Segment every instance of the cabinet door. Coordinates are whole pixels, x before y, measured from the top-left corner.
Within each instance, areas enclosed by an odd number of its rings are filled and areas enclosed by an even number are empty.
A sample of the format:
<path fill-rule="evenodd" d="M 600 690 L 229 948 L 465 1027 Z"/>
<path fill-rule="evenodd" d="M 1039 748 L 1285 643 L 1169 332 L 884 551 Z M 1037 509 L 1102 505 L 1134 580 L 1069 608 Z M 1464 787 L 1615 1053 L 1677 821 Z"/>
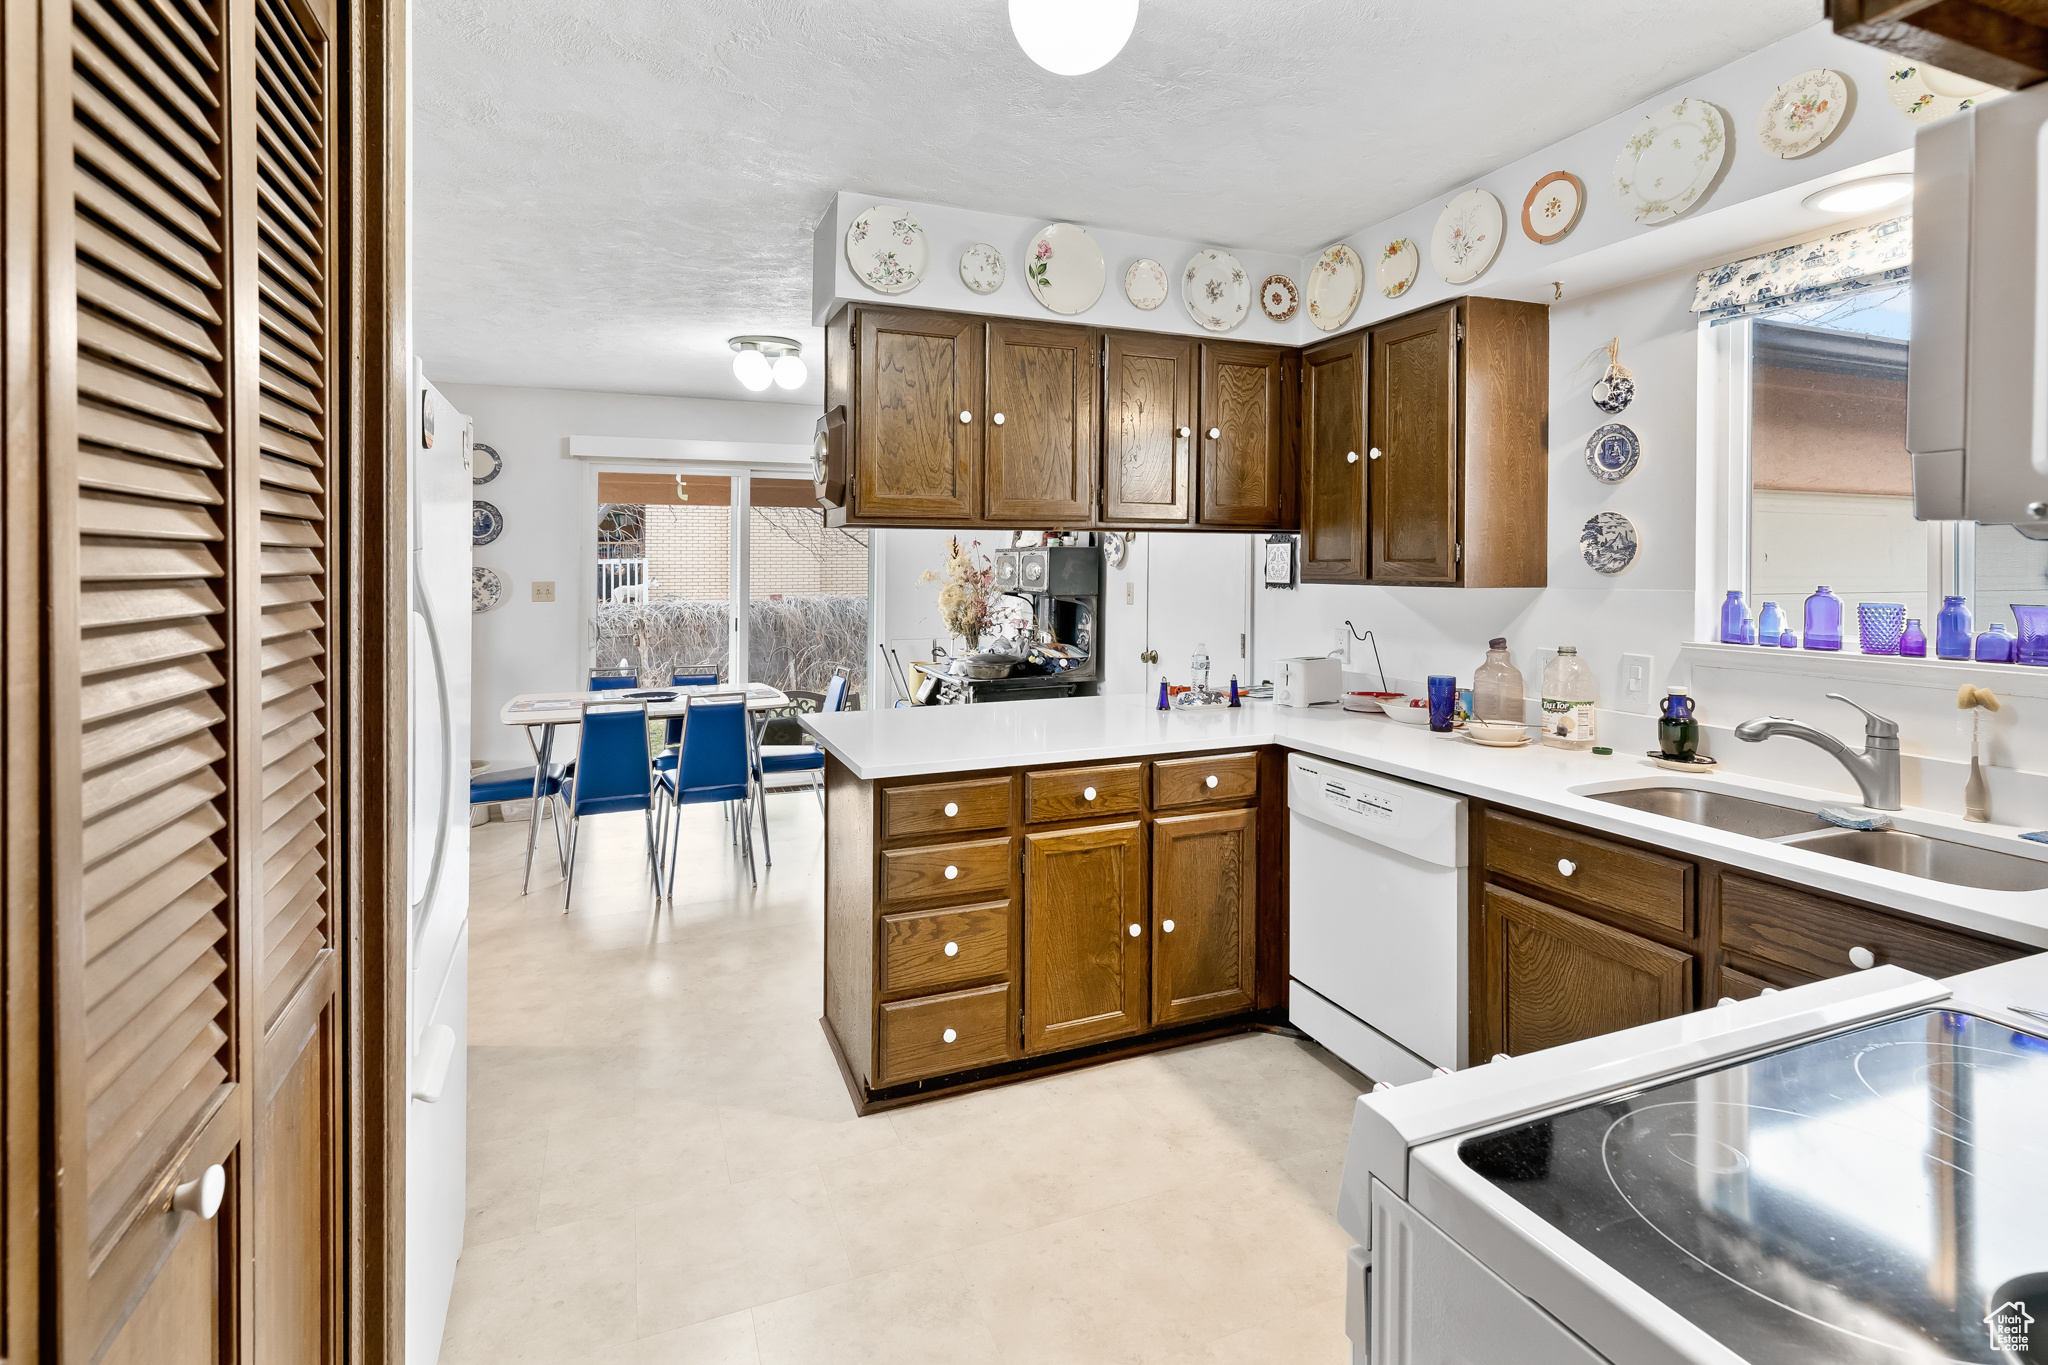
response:
<path fill-rule="evenodd" d="M 1285 431 L 1287 360 L 1279 348 L 1242 343 L 1205 343 L 1202 347 L 1202 381 L 1200 403 L 1199 521 L 1205 525 L 1280 528 L 1294 522 L 1294 489 Z"/>
<path fill-rule="evenodd" d="M 862 309 L 856 326 L 857 381 L 852 512 L 859 517 L 971 523 L 981 516 L 982 420 L 984 323 L 978 320 L 902 310 Z"/>
<path fill-rule="evenodd" d="M 1069 524 L 1092 522 L 1095 497 L 1098 360 L 1101 332 L 1089 328 L 1027 321 L 993 321 L 988 324 L 988 425 L 985 432 L 984 485 L 986 515 L 990 520 Z"/>
<path fill-rule="evenodd" d="M 1139 1032 L 1146 1026 L 1146 969 L 1148 945 L 1142 824 L 1131 822 L 1028 836 L 1025 874 L 1024 1041 L 1028 1052 L 1045 1052 Z"/>
<path fill-rule="evenodd" d="M 1479 1013 L 1492 1035 L 1485 1048 L 1517 1055 L 1684 1013 L 1692 1006 L 1693 956 L 1496 886 L 1485 887 L 1482 900 L 1483 931 L 1478 974 Z"/>
<path fill-rule="evenodd" d="M 1448 305 L 1376 329 L 1371 333 L 1368 466 L 1369 570 L 1371 579 L 1445 584 L 1458 578 L 1457 310 Z"/>
<path fill-rule="evenodd" d="M 1257 810 L 1243 810 L 1159 819 L 1153 829 L 1153 1023 L 1163 1026 L 1251 1009 L 1254 1001 L 1257 870 Z"/>
<path fill-rule="evenodd" d="M 1105 342 L 1106 391 L 1103 519 L 1110 523 L 1186 523 L 1190 518 L 1198 344 L 1193 339 L 1130 333 L 1110 333 Z"/>
<path fill-rule="evenodd" d="M 1893 964 L 1937 979 L 1991 965 L 2034 951 L 2023 947 L 1980 938 L 1926 922 L 1891 915 L 1786 886 L 1725 873 L 1720 878 L 1721 937 L 1724 948 L 1776 970 L 1797 974 L 1794 979 L 1821 979 L 1846 974 L 1867 965 Z"/>
<path fill-rule="evenodd" d="M 1366 333 L 1360 332 L 1306 351 L 1302 360 L 1302 418 L 1301 575 L 1304 581 L 1344 582 L 1364 580 L 1367 572 L 1365 475 L 1366 471 L 1365 410 Z"/>

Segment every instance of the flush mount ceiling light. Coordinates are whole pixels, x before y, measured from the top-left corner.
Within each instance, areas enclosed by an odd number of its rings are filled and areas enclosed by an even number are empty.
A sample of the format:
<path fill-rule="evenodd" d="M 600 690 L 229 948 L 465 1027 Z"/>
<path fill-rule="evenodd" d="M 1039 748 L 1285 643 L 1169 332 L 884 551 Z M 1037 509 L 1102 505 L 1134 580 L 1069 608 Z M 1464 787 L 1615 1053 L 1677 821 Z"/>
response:
<path fill-rule="evenodd" d="M 807 368 L 800 357 L 801 343 L 779 336 L 750 335 L 730 338 L 728 344 L 735 353 L 734 374 L 746 388 L 755 392 L 763 391 L 773 383 L 787 391 L 802 387 L 807 378 Z"/>
<path fill-rule="evenodd" d="M 1075 76 L 1095 71 L 1115 58 L 1125 45 L 1135 25 L 1140 0 L 1009 0 L 1010 23 L 1019 46 L 1036 64 L 1055 74 Z"/>
<path fill-rule="evenodd" d="M 1830 213 L 1857 213 L 1886 207 L 1909 199 L 1913 191 L 1913 176 L 1910 172 L 1873 176 L 1844 182 L 1811 194 L 1801 201 L 1804 207 Z"/>

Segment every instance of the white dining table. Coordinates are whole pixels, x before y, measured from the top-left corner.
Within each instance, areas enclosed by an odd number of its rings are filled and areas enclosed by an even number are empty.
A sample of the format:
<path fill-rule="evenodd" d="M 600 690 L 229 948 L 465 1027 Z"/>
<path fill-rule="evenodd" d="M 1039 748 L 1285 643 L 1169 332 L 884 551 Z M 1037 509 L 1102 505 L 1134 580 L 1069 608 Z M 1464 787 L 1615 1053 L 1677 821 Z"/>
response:
<path fill-rule="evenodd" d="M 501 707 L 500 723 L 525 729 L 535 760 L 526 859 L 528 883 L 542 809 L 544 777 L 549 767 L 555 732 L 560 725 L 580 723 L 586 706 L 619 703 L 638 706 L 644 703 L 650 720 L 683 717 L 690 700 L 744 695 L 749 712 L 762 712 L 790 705 L 789 695 L 765 683 L 742 684 L 704 684 L 596 691 L 539 692 L 515 695 Z M 750 747 L 757 740 L 749 726 Z M 540 732 L 537 742 L 534 737 L 535 727 Z"/>

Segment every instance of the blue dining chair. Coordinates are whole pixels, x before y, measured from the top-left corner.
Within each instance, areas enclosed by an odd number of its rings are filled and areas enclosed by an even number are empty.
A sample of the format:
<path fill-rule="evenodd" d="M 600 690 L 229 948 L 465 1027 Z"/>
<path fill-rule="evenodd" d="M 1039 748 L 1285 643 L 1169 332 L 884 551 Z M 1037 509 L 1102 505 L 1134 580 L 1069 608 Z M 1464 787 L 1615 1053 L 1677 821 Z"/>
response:
<path fill-rule="evenodd" d="M 748 717 L 745 696 L 688 697 L 684 711 L 681 741 L 675 768 L 655 773 L 656 784 L 670 804 L 675 827 L 668 837 L 668 896 L 672 899 L 683 806 L 716 802 L 725 803 L 731 812 L 736 805 L 735 838 L 743 843 L 751 883 L 758 885 L 751 839 L 751 772 Z"/>
<path fill-rule="evenodd" d="M 522 768 L 493 770 L 472 775 L 470 782 L 470 805 L 532 800 L 534 791 L 535 764 Z M 554 824 L 560 862 L 566 875 L 567 863 L 562 796 L 564 766 L 550 763 L 547 775 L 541 786 L 542 802 L 555 812 Z M 522 889 L 522 896 L 530 885 L 531 867 L 536 840 L 529 836 Z M 535 806 L 528 818 L 538 821 L 543 813 L 543 806 Z"/>
<path fill-rule="evenodd" d="M 761 816 L 764 857 L 767 865 L 772 867 L 772 853 L 767 824 L 766 775 L 808 772 L 811 777 L 810 787 L 823 810 L 823 790 L 824 752 L 813 743 L 807 742 L 793 745 L 757 744 L 754 771 L 755 782 L 761 793 Z M 819 710 L 820 714 L 843 711 L 850 680 L 845 667 L 838 667 L 829 680 Z"/>
<path fill-rule="evenodd" d="M 637 677 L 600 675 L 593 674 L 590 678 L 590 691 L 632 690 L 638 687 Z"/>
<path fill-rule="evenodd" d="M 569 828 L 563 911 L 568 912 L 581 817 L 593 815 L 640 811 L 645 818 L 648 859 L 657 894 L 660 889 L 660 870 L 653 827 L 653 781 L 649 753 L 647 712 L 645 703 L 596 702 L 583 707 L 575 771 L 564 779 L 564 798 L 568 806 Z"/>
<path fill-rule="evenodd" d="M 654 758 L 657 772 L 673 770 L 676 765 L 676 751 L 681 739 L 682 721 L 681 716 L 672 716 L 666 719 L 662 751 Z M 676 688 L 716 686 L 719 680 L 716 670 L 702 671 L 679 672 L 672 675 L 671 686 Z M 658 830 L 658 839 L 665 831 L 665 827 Z"/>

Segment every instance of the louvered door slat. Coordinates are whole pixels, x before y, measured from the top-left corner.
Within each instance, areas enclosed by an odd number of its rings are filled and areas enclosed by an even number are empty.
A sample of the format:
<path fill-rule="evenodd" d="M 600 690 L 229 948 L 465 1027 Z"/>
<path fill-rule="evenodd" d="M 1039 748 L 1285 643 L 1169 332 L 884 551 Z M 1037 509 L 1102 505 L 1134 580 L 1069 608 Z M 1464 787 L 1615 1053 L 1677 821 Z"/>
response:
<path fill-rule="evenodd" d="M 299 380 L 282 367 L 265 363 L 260 372 L 260 382 L 265 390 L 279 398 L 317 415 L 325 410 L 312 386 Z"/>
<path fill-rule="evenodd" d="M 317 472 L 306 466 L 265 453 L 259 459 L 259 474 L 264 483 L 272 486 L 288 488 L 317 495 L 322 491 L 323 486 Z"/>
<path fill-rule="evenodd" d="M 306 521 L 266 516 L 261 519 L 260 528 L 261 543 L 265 546 L 294 546 L 316 549 L 323 545 L 318 528 Z"/>
<path fill-rule="evenodd" d="M 126 827 L 131 820 L 157 826 L 207 804 L 226 790 L 223 780 L 208 767 L 163 781 L 154 771 L 134 774 L 134 785 L 151 784 L 142 788 L 147 794 L 125 805 L 116 818 L 89 824 L 84 832 L 84 855 L 89 861 L 109 856 L 130 838 Z M 189 754 L 182 746 L 171 746 L 166 752 L 177 759 Z"/>
<path fill-rule="evenodd" d="M 88 629 L 101 626 L 209 615 L 223 609 L 220 600 L 206 583 L 192 582 L 135 587 L 117 583 L 96 584 L 81 594 L 81 625 Z"/>
<path fill-rule="evenodd" d="M 218 142 L 217 117 L 219 101 L 207 82 L 168 42 L 145 45 L 96 0 L 73 0 L 73 14 L 106 48 L 135 70 L 147 72 L 148 88 L 155 98 L 189 118 L 195 130 Z"/>
<path fill-rule="evenodd" d="M 262 590 L 262 605 L 266 608 L 289 606 L 295 604 L 321 601 L 325 598 L 317 577 L 297 572 L 288 572 L 265 578 Z M 291 553 L 312 554 L 309 550 L 279 550 L 272 553 L 283 554 Z"/>
<path fill-rule="evenodd" d="M 134 1020 L 134 1026 L 116 1033 L 90 1055 L 86 1089 L 89 1096 L 98 1097 L 144 1052 L 152 1037 L 161 1035 L 166 1024 L 208 994 L 219 996 L 208 965 L 203 958 L 197 958 L 150 999 Z"/>
<path fill-rule="evenodd" d="M 136 920 L 136 927 L 111 941 L 111 946 L 89 958 L 95 970 L 88 978 L 88 1035 L 101 1038 L 126 1018 L 117 1011 L 104 1015 L 99 1008 L 109 1002 L 139 974 L 153 980 L 157 958 L 196 928 L 218 936 L 226 930 L 213 913 L 224 893 L 212 874 L 219 863 L 206 867 L 203 859 L 191 866 L 199 880 L 169 892 L 163 904 Z M 111 903 L 107 911 L 119 918 L 127 918 L 126 900 Z M 174 866 L 165 870 L 169 874 L 181 870 Z M 143 1002 L 138 999 L 132 1008 L 139 1009 Z"/>
<path fill-rule="evenodd" d="M 217 289 L 215 243 L 194 244 L 174 232 L 94 175 L 81 175 L 74 180 L 74 196 L 82 211 L 79 222 L 99 221 L 124 234 L 211 289 Z"/>
<path fill-rule="evenodd" d="M 167 345 L 106 315 L 81 310 L 78 316 L 79 341 L 82 352 L 93 352 L 122 362 L 134 368 L 181 385 L 193 392 L 219 397 L 219 391 L 205 365 L 187 352 Z"/>
<path fill-rule="evenodd" d="M 286 750 L 267 763 L 263 771 L 263 792 L 267 797 L 319 762 L 321 751 L 319 744 L 310 740 L 305 740 Z"/>
<path fill-rule="evenodd" d="M 287 370 L 309 384 L 318 385 L 321 381 L 317 368 L 304 354 L 284 341 L 281 335 L 266 327 L 259 334 L 260 355 L 267 364 Z"/>
<path fill-rule="evenodd" d="M 103 539 L 81 545 L 81 572 L 89 590 L 95 580 L 155 581 L 190 578 L 219 578 L 222 570 L 209 547 L 202 544 L 172 544 L 133 540 Z"/>
<path fill-rule="evenodd" d="M 147 419 L 153 418 L 210 433 L 220 431 L 206 396 L 103 362 L 83 354 L 77 363 L 80 394 L 113 405 L 126 406 Z"/>
<path fill-rule="evenodd" d="M 88 125 L 80 124 L 74 129 L 74 145 L 81 168 L 87 168 L 131 200 L 202 246 L 216 246 L 204 207 L 173 190 L 146 169 L 143 164 L 116 150 Z"/>
<path fill-rule="evenodd" d="M 320 614 L 306 605 L 264 612 L 261 623 L 262 639 L 266 642 L 294 632 L 316 630 L 322 625 Z"/>
<path fill-rule="evenodd" d="M 309 494 L 264 485 L 259 490 L 259 508 L 263 513 L 316 521 L 322 519 L 323 515 L 319 502 Z"/>
<path fill-rule="evenodd" d="M 165 785 L 205 771 L 225 756 L 217 738 L 203 730 L 174 739 L 88 775 L 82 783 L 83 811 L 88 822 L 131 801 L 135 801 Z M 99 855 L 88 854 L 88 861 L 97 861 Z"/>
<path fill-rule="evenodd" d="M 203 472 L 114 450 L 86 448 L 79 453 L 80 485 L 99 490 L 206 505 L 217 505 L 221 500 L 215 482 Z"/>
<path fill-rule="evenodd" d="M 216 361 L 221 357 L 204 325 L 163 303 L 155 294 L 97 268 L 91 259 L 80 257 L 77 278 L 80 301 L 205 360 Z"/>
<path fill-rule="evenodd" d="M 85 1018 L 89 1047 L 101 1046 L 195 963 L 213 963 L 216 978 L 224 966 L 215 947 L 224 938 L 226 930 L 211 908 L 219 902 L 207 900 L 201 888 L 189 893 L 179 908 L 189 909 L 184 931 L 166 938 L 150 937 L 147 955 L 139 967 L 90 1007 Z"/>
<path fill-rule="evenodd" d="M 164 743 L 207 730 L 224 719 L 224 713 L 213 697 L 201 694 L 171 705 L 159 706 L 134 716 L 124 717 L 119 723 L 87 728 L 82 735 L 82 767 L 89 772 L 107 765 L 138 748 Z"/>
<path fill-rule="evenodd" d="M 306 634 L 288 636 L 279 641 L 261 646 L 260 653 L 261 666 L 266 672 L 277 669 L 296 660 L 317 656 L 322 652 L 318 640 Z"/>
<path fill-rule="evenodd" d="M 76 107 L 81 116 L 91 120 L 103 145 L 123 147 L 178 190 L 189 202 L 202 205 L 212 202 L 211 181 L 217 181 L 204 147 L 189 138 L 174 135 L 158 140 L 164 126 L 147 128 L 133 116 L 127 106 L 96 87 L 82 83 L 75 88 Z"/>
<path fill-rule="evenodd" d="M 325 679 L 317 654 L 299 660 L 264 676 L 263 687 L 263 699 L 266 704 L 285 697 L 294 691 L 315 686 Z"/>
<path fill-rule="evenodd" d="M 284 883 L 289 875 L 308 866 L 316 867 L 323 856 L 320 848 L 322 833 L 319 823 L 301 825 L 291 839 L 267 857 L 264 863 L 263 880 L 267 902 L 278 886 Z"/>
<path fill-rule="evenodd" d="M 206 284 L 191 279 L 155 252 L 139 248 L 131 238 L 87 218 L 80 219 L 75 233 L 79 250 L 118 279 L 122 287 L 141 286 L 154 304 L 171 306 L 189 316 L 173 318 L 181 335 L 194 338 L 198 344 L 208 344 L 203 330 L 192 323 L 211 324 L 220 322 Z"/>

